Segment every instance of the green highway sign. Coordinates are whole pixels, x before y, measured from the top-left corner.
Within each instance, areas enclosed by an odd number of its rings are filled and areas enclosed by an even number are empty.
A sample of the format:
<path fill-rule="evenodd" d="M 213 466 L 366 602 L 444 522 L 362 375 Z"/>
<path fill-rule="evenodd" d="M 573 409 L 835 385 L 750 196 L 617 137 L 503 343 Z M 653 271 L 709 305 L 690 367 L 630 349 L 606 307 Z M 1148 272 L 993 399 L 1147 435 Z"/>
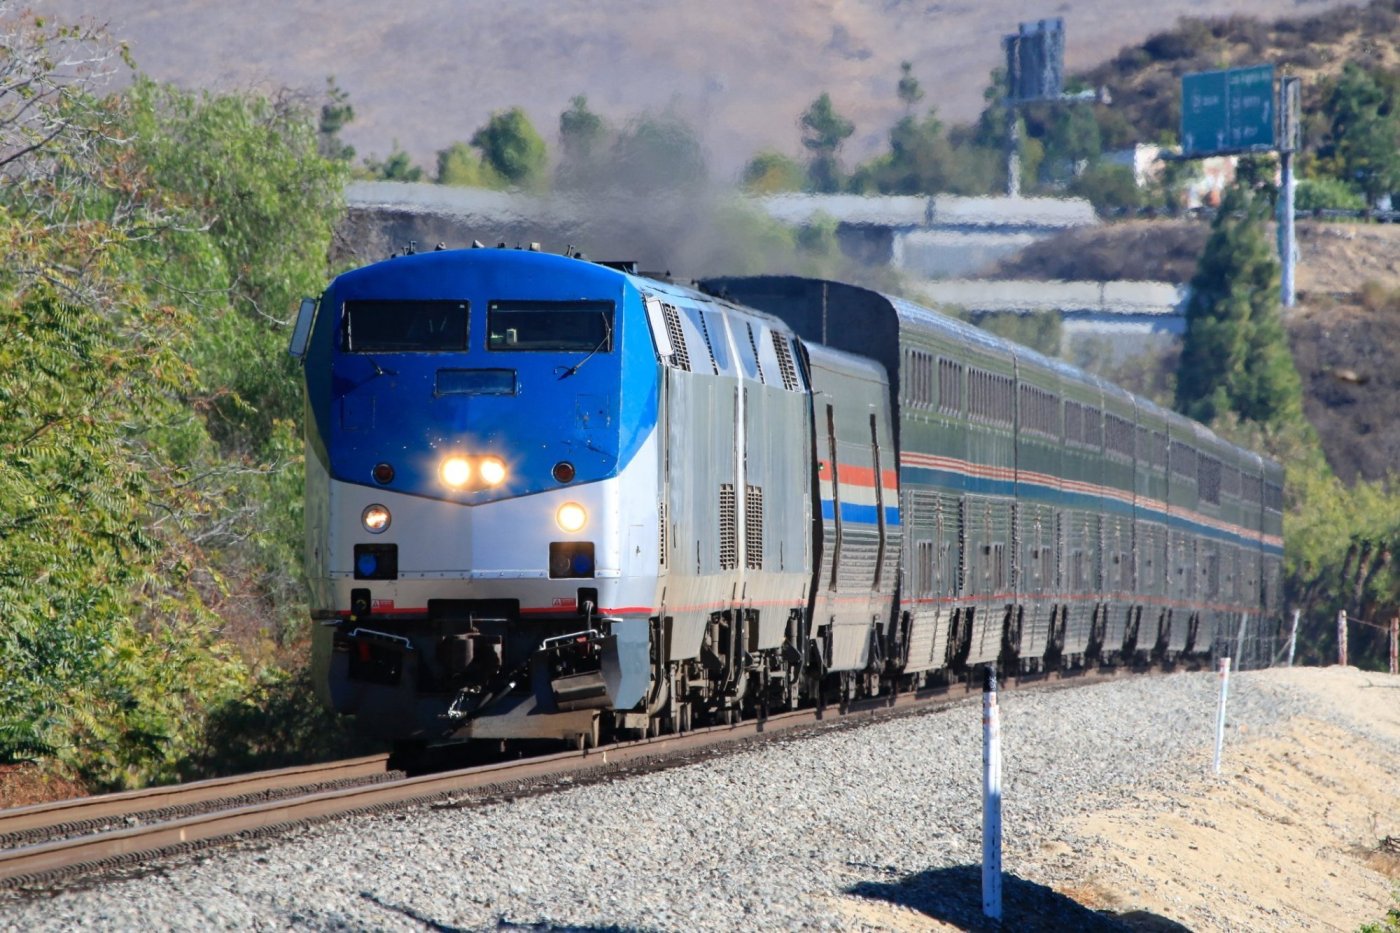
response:
<path fill-rule="evenodd" d="M 1181 136 L 1183 155 L 1199 156 L 1273 150 L 1275 146 L 1275 119 L 1273 65 L 1260 65 L 1251 67 L 1184 75 L 1182 79 Z"/>

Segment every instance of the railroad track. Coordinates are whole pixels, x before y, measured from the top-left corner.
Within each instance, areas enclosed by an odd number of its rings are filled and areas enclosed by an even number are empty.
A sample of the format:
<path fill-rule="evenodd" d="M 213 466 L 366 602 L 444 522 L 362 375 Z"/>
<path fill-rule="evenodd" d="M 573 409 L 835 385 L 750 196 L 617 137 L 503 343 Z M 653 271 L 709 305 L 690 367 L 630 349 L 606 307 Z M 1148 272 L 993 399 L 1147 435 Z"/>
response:
<path fill-rule="evenodd" d="M 381 755 L 336 762 L 0 811 L 0 890 L 40 889 L 62 881 L 131 866 L 224 843 L 270 835 L 333 818 L 427 804 L 455 806 L 545 792 L 561 786 L 560 778 L 589 780 L 688 763 L 699 752 L 745 740 L 770 737 L 812 727 L 859 725 L 887 717 L 938 710 L 973 699 L 973 689 L 965 684 L 939 690 L 854 702 L 847 708 L 804 709 L 689 732 L 417 776 L 389 769 L 388 756 Z M 1027 684 L 1080 685 L 1110 674 L 1077 676 L 1067 681 L 1027 678 Z"/>

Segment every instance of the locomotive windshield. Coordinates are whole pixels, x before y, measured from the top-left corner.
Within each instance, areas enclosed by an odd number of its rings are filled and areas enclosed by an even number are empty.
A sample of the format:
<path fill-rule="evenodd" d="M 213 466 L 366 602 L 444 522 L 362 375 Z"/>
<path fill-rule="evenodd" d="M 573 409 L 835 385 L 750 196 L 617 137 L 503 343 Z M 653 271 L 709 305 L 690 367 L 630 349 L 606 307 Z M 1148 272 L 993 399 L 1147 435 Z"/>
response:
<path fill-rule="evenodd" d="M 492 301 L 488 306 L 488 349 L 500 351 L 578 351 L 591 353 L 611 351 L 614 304 L 610 301 Z"/>
<path fill-rule="evenodd" d="M 428 352 L 461 351 L 467 349 L 468 317 L 468 302 L 452 300 L 348 300 L 344 306 L 344 350 L 348 352 Z"/>

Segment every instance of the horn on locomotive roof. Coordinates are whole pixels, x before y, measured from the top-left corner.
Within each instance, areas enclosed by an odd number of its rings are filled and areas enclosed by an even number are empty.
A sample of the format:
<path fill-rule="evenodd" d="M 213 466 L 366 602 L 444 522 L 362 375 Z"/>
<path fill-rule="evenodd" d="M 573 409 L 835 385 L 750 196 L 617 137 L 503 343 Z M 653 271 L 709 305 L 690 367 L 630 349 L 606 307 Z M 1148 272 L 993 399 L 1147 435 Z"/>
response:
<path fill-rule="evenodd" d="M 634 260 L 607 260 L 598 262 L 598 264 L 610 268 L 632 275 L 638 275 L 638 262 Z"/>

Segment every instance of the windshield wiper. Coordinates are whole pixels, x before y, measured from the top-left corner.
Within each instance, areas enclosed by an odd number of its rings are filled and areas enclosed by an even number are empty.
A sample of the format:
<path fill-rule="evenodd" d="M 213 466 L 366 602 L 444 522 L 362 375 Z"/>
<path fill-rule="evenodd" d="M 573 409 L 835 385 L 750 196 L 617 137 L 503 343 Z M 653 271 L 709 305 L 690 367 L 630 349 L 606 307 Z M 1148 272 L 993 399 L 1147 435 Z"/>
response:
<path fill-rule="evenodd" d="M 606 312 L 599 312 L 603 321 L 604 335 L 597 345 L 579 362 L 565 369 L 558 378 L 562 380 L 577 373 L 582 366 L 586 363 L 604 347 L 610 343 L 612 334 L 610 322 Z"/>

